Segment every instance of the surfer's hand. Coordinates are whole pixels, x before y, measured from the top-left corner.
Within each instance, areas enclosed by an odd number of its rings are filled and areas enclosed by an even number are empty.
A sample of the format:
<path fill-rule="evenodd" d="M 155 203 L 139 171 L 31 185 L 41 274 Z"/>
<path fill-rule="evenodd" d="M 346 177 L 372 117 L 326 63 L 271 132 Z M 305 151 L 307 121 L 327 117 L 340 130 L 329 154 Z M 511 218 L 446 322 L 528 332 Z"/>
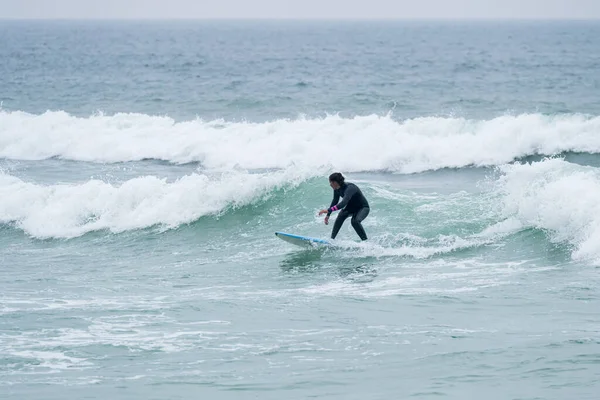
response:
<path fill-rule="evenodd" d="M 329 220 L 329 216 L 326 216 L 324 220 L 325 224 L 328 225 Z"/>
<path fill-rule="evenodd" d="M 328 211 L 327 209 L 324 209 L 320 210 L 318 216 L 319 214 L 319 216 L 328 212 Z"/>

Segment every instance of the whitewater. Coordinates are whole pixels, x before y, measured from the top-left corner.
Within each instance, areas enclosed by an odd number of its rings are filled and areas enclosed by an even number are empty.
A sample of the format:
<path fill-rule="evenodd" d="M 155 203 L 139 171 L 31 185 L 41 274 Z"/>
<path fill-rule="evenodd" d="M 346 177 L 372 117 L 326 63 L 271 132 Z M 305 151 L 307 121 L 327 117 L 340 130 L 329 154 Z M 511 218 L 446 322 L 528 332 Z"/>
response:
<path fill-rule="evenodd" d="M 530 155 L 549 155 L 567 152 L 599 153 L 600 149 L 597 133 L 600 128 L 600 117 L 575 114 L 552 116 L 537 114 L 508 115 L 486 120 L 473 120 L 449 117 L 427 117 L 396 121 L 391 115 L 373 115 L 344 118 L 335 115 L 317 119 L 276 120 L 262 123 L 193 120 L 177 121 L 169 117 L 138 114 L 97 115 L 84 118 L 74 117 L 65 112 L 48 112 L 39 115 L 0 111 L 0 156 L 7 159 L 40 160 L 50 158 L 80 161 L 112 163 L 152 159 L 178 163 L 198 163 L 209 169 L 256 169 L 296 167 L 318 168 L 324 166 L 349 172 L 380 171 L 412 173 L 438 169 L 497 165 Z M 323 141 L 335 144 L 335 152 Z"/>

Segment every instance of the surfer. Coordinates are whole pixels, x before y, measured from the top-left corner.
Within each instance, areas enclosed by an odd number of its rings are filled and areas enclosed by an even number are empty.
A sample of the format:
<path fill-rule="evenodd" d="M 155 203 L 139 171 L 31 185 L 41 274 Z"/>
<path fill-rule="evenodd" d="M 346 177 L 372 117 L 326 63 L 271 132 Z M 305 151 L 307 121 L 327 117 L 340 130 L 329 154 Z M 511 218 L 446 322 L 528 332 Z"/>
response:
<path fill-rule="evenodd" d="M 324 221 L 326 225 L 329 223 L 329 217 L 333 211 L 341 210 L 336 219 L 332 231 L 331 238 L 335 239 L 345 220 L 352 215 L 351 224 L 362 241 L 367 240 L 367 236 L 361 223 L 367 216 L 370 210 L 369 203 L 357 185 L 350 183 L 346 183 L 345 179 L 341 173 L 337 172 L 329 175 L 329 183 L 334 192 L 332 201 L 330 207 L 319 211 L 319 216 L 323 214 L 327 214 Z M 341 196 L 344 199 L 338 205 L 338 202 Z"/>

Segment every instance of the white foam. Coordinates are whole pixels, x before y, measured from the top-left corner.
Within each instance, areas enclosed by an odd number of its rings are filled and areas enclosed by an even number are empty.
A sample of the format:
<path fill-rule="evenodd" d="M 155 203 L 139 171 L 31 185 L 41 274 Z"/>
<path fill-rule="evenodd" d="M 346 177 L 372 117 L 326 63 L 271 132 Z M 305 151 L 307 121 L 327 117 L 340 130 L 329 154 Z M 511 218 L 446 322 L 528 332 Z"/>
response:
<path fill-rule="evenodd" d="M 33 365 L 35 369 L 40 368 L 49 369 L 50 372 L 65 369 L 80 369 L 94 367 L 99 357 L 82 358 L 80 348 L 90 346 L 101 346 L 124 347 L 130 352 L 149 351 L 159 351 L 171 353 L 197 348 L 199 343 L 220 343 L 223 337 L 230 339 L 234 338 L 226 332 L 193 330 L 180 326 L 165 331 L 164 327 L 177 322 L 163 315 L 144 313 L 135 314 L 94 317 L 87 317 L 88 326 L 82 329 L 76 328 L 56 328 L 48 327 L 38 330 L 23 332 L 11 332 L 0 334 L 0 352 L 10 357 L 16 357 L 18 364 Z M 131 302 L 123 301 L 120 308 L 126 308 Z M 73 354 L 62 352 L 66 348 L 72 350 Z M 143 304 L 137 299 L 140 306 Z"/>
<path fill-rule="evenodd" d="M 517 232 L 523 229 L 523 223 L 515 218 L 512 217 L 505 220 L 499 222 L 487 228 L 478 235 L 481 237 L 491 237 L 506 236 Z"/>
<path fill-rule="evenodd" d="M 520 157 L 536 154 L 550 155 L 567 151 L 600 153 L 600 118 L 580 115 L 546 116 L 539 114 L 508 115 L 488 120 L 431 117 L 397 121 L 390 117 L 374 115 L 350 118 L 335 116 L 317 119 L 278 120 L 262 123 L 191 120 L 179 123 L 168 117 L 137 114 L 96 115 L 80 119 L 63 112 L 48 112 L 38 115 L 0 110 L 0 157 L 11 159 L 45 159 L 51 157 L 94 162 L 117 162 L 147 159 L 167 160 L 175 163 L 200 162 L 207 168 L 231 169 L 237 166 L 248 169 L 285 168 L 292 165 L 312 168 L 326 166 L 347 172 L 384 170 L 407 173 L 450 167 L 499 165 Z"/>
<path fill-rule="evenodd" d="M 505 174 L 499 181 L 499 193 L 503 196 L 502 200 L 503 214 L 512 220 L 511 224 L 521 224 L 525 227 L 531 227 L 546 230 L 553 241 L 559 243 L 567 243 L 575 247 L 572 255 L 575 260 L 589 260 L 600 264 L 600 170 L 573 164 L 560 159 L 547 159 L 533 164 L 517 164 L 500 168 Z"/>
<path fill-rule="evenodd" d="M 13 176 L 0 174 L 0 223 L 14 223 L 30 235 L 39 238 L 57 237 L 71 238 L 96 230 L 106 230 L 117 232 L 160 225 L 169 228 L 194 221 L 205 215 L 220 213 L 230 207 L 242 206 L 272 195 L 276 189 L 291 187 L 301 182 L 314 171 L 306 173 L 296 170 L 261 174 L 251 174 L 239 172 L 232 172 L 214 178 L 201 174 L 192 174 L 171 182 L 152 176 L 139 177 L 116 185 L 97 180 L 91 180 L 82 184 L 61 184 L 45 186 L 25 182 Z"/>
<path fill-rule="evenodd" d="M 33 359 L 40 363 L 40 367 L 44 367 L 53 370 L 61 370 L 68 369 L 74 366 L 89 366 L 91 363 L 82 358 L 69 357 L 60 352 L 52 351 L 30 350 L 25 350 L 21 351 L 14 351 L 10 352 L 10 355 L 27 359 Z"/>
<path fill-rule="evenodd" d="M 384 244 L 379 244 L 374 241 L 366 242 L 357 242 L 341 240 L 335 240 L 336 246 L 348 250 L 341 256 L 346 257 L 366 256 L 371 257 L 409 257 L 417 259 L 424 259 L 439 255 L 452 253 L 452 252 L 476 247 L 491 243 L 494 241 L 494 237 L 475 236 L 464 238 L 454 235 L 439 235 L 434 239 L 427 239 L 416 236 L 409 236 L 409 243 L 391 246 L 387 244 L 390 238 L 384 237 Z"/>

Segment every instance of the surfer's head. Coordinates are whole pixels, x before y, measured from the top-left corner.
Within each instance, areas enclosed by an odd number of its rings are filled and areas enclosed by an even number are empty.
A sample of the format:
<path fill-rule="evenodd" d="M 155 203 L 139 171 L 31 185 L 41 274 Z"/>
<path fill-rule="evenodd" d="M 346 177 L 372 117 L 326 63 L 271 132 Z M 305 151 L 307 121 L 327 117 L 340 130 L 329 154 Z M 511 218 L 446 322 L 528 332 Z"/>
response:
<path fill-rule="evenodd" d="M 330 185 L 333 189 L 338 189 L 342 186 L 343 186 L 345 180 L 344 176 L 341 173 L 337 172 L 336 173 L 332 173 L 329 177 L 329 181 Z"/>

